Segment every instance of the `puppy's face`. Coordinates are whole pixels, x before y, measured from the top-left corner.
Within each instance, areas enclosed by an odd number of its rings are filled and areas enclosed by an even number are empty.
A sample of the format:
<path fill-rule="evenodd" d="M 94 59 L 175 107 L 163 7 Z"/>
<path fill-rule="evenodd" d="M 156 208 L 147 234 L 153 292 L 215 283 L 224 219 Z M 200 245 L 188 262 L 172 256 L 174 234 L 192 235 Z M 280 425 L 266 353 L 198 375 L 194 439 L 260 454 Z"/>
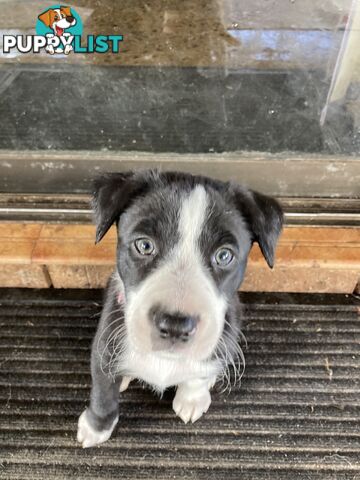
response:
<path fill-rule="evenodd" d="M 257 204 L 253 193 L 228 184 L 182 174 L 161 174 L 152 172 L 125 176 L 119 185 L 114 174 L 98 180 L 95 196 L 95 207 L 98 218 L 98 237 L 101 238 L 114 219 L 118 219 L 119 234 L 117 258 L 118 271 L 124 288 L 125 307 L 125 322 L 131 347 L 143 352 L 155 352 L 163 356 L 189 356 L 195 360 L 204 360 L 210 357 L 219 342 L 224 326 L 227 309 L 243 278 L 248 254 L 255 237 L 251 217 L 255 213 L 255 222 L 261 223 L 261 209 Z M 269 248 L 267 261 L 272 262 L 274 244 L 281 228 L 281 211 L 275 201 L 261 196 L 270 202 L 269 221 L 274 227 L 264 234 L 269 238 L 263 248 Z M 112 202 L 120 207 L 120 213 L 114 217 Z"/>
<path fill-rule="evenodd" d="M 46 26 L 51 27 L 56 34 L 61 36 L 63 34 L 64 30 L 76 24 L 76 19 L 72 15 L 70 7 L 61 7 L 54 9 L 49 9 L 41 14 L 38 18 L 43 22 Z"/>
<path fill-rule="evenodd" d="M 185 352 L 198 360 L 207 358 L 213 350 L 223 329 L 228 302 L 238 288 L 251 244 L 250 235 L 238 212 L 225 204 L 219 193 L 202 185 L 188 187 L 175 185 L 169 185 L 152 192 L 134 202 L 121 218 L 119 225 L 118 269 L 125 287 L 125 316 L 130 341 L 143 351 L 154 351 L 178 354 Z"/>

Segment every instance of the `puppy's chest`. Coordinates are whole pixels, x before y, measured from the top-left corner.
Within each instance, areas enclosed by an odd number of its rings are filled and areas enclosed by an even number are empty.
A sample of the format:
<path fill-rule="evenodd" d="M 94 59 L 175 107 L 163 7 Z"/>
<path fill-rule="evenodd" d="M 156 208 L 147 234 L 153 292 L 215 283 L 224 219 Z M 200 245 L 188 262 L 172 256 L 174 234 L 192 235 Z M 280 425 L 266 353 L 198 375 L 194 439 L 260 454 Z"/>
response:
<path fill-rule="evenodd" d="M 175 359 L 159 356 L 155 354 L 140 354 L 135 352 L 131 352 L 123 356 L 120 362 L 119 369 L 123 375 L 129 376 L 143 381 L 149 384 L 157 390 L 162 391 L 171 386 L 174 386 L 190 380 L 202 378 L 211 378 L 217 375 L 218 371 L 218 365 L 214 362 L 196 362 L 184 359 Z"/>

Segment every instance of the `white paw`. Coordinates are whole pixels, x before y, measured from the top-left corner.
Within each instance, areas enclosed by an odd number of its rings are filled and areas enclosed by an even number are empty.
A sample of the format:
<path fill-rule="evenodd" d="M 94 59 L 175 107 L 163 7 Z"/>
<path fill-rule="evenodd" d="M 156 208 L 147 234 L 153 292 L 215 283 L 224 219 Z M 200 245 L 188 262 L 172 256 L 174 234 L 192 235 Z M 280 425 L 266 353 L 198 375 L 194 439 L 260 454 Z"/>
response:
<path fill-rule="evenodd" d="M 55 52 L 55 50 L 53 46 L 52 45 L 48 45 L 45 49 L 49 54 L 53 55 Z"/>
<path fill-rule="evenodd" d="M 64 54 L 67 55 L 72 51 L 73 51 L 73 46 L 71 44 L 67 44 L 64 49 Z"/>
<path fill-rule="evenodd" d="M 197 390 L 193 390 L 187 387 L 184 387 L 180 385 L 177 390 L 173 403 L 173 409 L 178 416 L 182 419 L 185 424 L 190 421 L 193 423 L 197 421 L 204 413 L 206 413 L 211 403 L 211 399 L 210 392 L 205 388 Z"/>
<path fill-rule="evenodd" d="M 94 430 L 92 426 L 90 425 L 86 415 L 87 411 L 85 410 L 79 418 L 78 422 L 77 441 L 82 444 L 82 448 L 88 448 L 102 443 L 109 439 L 111 435 L 114 428 L 118 421 L 118 417 L 116 417 L 111 427 L 107 430 L 100 431 Z"/>
<path fill-rule="evenodd" d="M 130 383 L 133 379 L 133 377 L 125 376 L 122 379 L 119 389 L 120 394 L 121 393 L 125 391 L 128 387 Z"/>

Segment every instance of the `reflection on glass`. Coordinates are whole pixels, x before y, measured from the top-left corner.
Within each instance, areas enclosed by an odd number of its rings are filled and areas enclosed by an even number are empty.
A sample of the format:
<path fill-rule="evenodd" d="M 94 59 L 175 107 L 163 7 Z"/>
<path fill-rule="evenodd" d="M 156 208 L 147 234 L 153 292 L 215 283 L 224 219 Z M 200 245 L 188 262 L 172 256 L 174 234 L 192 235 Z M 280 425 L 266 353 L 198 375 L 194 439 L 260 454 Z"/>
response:
<path fill-rule="evenodd" d="M 360 0 L 253 0 L 147 1 L 79 0 L 71 4 L 81 19 L 84 28 L 83 41 L 90 35 L 124 35 L 119 53 L 75 53 L 52 55 L 44 50 L 39 54 L 0 51 L 0 120 L 3 127 L 0 136 L 0 149 L 132 150 L 156 152 L 219 152 L 243 150 L 278 152 L 289 151 L 358 154 L 360 141 L 359 127 L 360 59 L 358 52 L 360 25 Z M 53 5 L 37 0 L 1 0 L 0 35 L 34 35 L 38 16 Z"/>

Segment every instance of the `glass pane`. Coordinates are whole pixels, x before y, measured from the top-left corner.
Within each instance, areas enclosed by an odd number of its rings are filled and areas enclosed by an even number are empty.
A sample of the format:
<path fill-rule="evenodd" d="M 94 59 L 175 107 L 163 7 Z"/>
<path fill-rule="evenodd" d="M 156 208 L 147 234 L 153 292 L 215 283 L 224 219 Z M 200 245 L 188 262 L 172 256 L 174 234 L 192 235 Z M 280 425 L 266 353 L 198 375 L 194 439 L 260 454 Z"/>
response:
<path fill-rule="evenodd" d="M 300 154 L 358 155 L 360 143 L 360 56 L 357 51 L 360 40 L 360 0 L 198 0 L 150 1 L 78 0 L 65 8 L 37 0 L 2 0 L 0 15 L 1 47 L 0 60 L 0 150 L 124 152 L 212 153 L 217 152 L 293 152 Z M 53 35 L 48 44 L 66 42 L 67 34 L 74 35 L 72 50 L 59 53 L 41 47 L 40 53 L 22 52 L 34 34 L 44 37 L 46 33 Z M 99 49 L 109 48 L 105 53 L 91 52 L 97 41 L 102 42 Z M 123 36 L 123 40 L 110 40 L 109 35 Z M 119 45 L 119 52 L 111 51 L 111 45 Z M 9 36 L 21 43 L 14 45 Z"/>

